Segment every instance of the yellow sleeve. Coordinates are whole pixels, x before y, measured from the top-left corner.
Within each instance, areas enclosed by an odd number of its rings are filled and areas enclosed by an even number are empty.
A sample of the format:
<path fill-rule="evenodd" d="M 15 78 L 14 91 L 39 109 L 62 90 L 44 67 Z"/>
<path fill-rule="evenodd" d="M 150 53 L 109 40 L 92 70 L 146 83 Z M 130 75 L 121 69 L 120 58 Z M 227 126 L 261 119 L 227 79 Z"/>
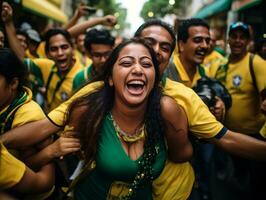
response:
<path fill-rule="evenodd" d="M 30 101 L 19 108 L 16 113 L 12 124 L 12 128 L 18 127 L 30 122 L 37 121 L 45 118 L 45 115 L 41 108 L 37 103 L 32 100 Z"/>
<path fill-rule="evenodd" d="M 266 122 L 265 122 L 260 131 L 261 136 L 265 138 L 266 138 Z"/>
<path fill-rule="evenodd" d="M 49 75 L 50 75 L 52 68 L 53 67 L 55 63 L 52 60 L 44 58 L 36 58 L 38 59 L 33 59 L 30 61 L 34 64 L 33 65 L 31 69 L 33 73 L 36 73 L 36 70 L 33 68 L 39 68 L 37 69 L 41 71 L 41 72 L 44 83 L 45 84 L 47 83 Z M 38 76 L 38 74 L 35 75 Z"/>
<path fill-rule="evenodd" d="M 179 105 L 182 106 L 185 111 L 188 118 L 189 125 L 189 129 L 193 134 L 199 138 L 205 138 L 220 137 L 227 131 L 222 124 L 216 120 L 216 119 L 211 113 L 208 108 L 193 90 L 180 83 L 167 79 L 164 89 L 164 94 L 173 98 L 174 98 Z"/>
<path fill-rule="evenodd" d="M 5 189 L 12 187 L 18 183 L 22 178 L 26 170 L 26 167 L 24 163 L 18 160 L 7 151 L 5 147 L 1 144 L 0 157 L 0 190 Z"/>
<path fill-rule="evenodd" d="M 266 61 L 264 60 L 259 56 L 255 55 L 253 63 L 254 71 L 256 79 L 258 89 L 260 92 L 264 89 L 266 88 Z"/>
<path fill-rule="evenodd" d="M 48 116 L 55 124 L 59 126 L 63 126 L 65 122 L 66 118 L 67 120 L 66 115 L 68 110 L 68 106 L 76 99 L 80 97 L 90 93 L 101 87 L 103 84 L 104 83 L 100 81 L 98 82 L 94 82 L 90 84 L 86 85 L 75 93 L 72 97 L 60 105 L 49 113 Z"/>

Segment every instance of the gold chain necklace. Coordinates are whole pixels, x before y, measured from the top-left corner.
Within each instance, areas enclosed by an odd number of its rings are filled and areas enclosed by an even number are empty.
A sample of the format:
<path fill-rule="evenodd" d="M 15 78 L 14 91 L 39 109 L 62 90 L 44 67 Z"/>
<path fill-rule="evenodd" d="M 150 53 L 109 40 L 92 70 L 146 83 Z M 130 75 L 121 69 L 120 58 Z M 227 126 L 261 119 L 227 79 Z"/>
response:
<path fill-rule="evenodd" d="M 111 113 L 110 112 L 110 117 L 113 123 L 117 136 L 120 138 L 124 141 L 128 143 L 133 143 L 144 138 L 145 138 L 145 131 L 144 124 L 139 128 L 135 131 L 135 134 L 129 134 L 124 131 L 118 126 Z"/>

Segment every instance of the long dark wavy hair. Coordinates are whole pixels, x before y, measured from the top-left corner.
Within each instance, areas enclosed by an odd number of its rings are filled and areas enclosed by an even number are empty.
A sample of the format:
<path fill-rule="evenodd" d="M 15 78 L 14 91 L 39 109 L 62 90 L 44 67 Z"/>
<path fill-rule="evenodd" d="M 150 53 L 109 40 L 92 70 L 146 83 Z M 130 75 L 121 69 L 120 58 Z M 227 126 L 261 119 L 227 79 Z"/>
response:
<path fill-rule="evenodd" d="M 144 119 L 147 136 L 145 140 L 143 157 L 145 161 L 140 163 L 140 169 L 138 174 L 145 173 L 146 177 L 149 181 L 153 180 L 151 167 L 156 157 L 156 151 L 155 146 L 163 138 L 163 124 L 160 111 L 160 99 L 162 95 L 162 91 L 159 83 L 160 81 L 159 68 L 155 52 L 143 39 L 137 38 L 133 38 L 120 44 L 114 49 L 104 65 L 104 71 L 92 81 L 103 81 L 104 85 L 94 92 L 81 97 L 76 100 L 70 105 L 69 116 L 77 106 L 85 106 L 86 108 L 80 117 L 77 129 L 80 135 L 81 147 L 85 157 L 84 156 L 85 163 L 88 163 L 95 159 L 97 148 L 97 143 L 101 130 L 104 118 L 112 109 L 114 102 L 114 87 L 109 85 L 108 78 L 112 75 L 113 67 L 122 49 L 131 44 L 142 44 L 150 53 L 156 74 L 154 87 L 149 95 Z M 137 187 L 136 184 L 141 184 L 141 182 L 137 180 L 132 187 Z"/>

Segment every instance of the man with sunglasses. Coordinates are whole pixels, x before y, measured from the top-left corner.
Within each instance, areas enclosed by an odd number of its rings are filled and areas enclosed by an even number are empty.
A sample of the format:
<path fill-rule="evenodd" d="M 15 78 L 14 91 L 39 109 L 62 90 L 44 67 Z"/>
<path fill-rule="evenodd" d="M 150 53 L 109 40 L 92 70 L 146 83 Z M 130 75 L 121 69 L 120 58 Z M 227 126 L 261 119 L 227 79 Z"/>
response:
<path fill-rule="evenodd" d="M 266 102 L 265 99 L 266 83 L 266 69 L 265 71 L 266 62 L 257 55 L 253 55 L 246 50 L 250 40 L 250 33 L 248 25 L 242 22 L 235 22 L 229 26 L 229 36 L 228 41 L 231 52 L 228 58 L 228 62 L 226 65 L 220 66 L 216 74 L 216 78 L 223 82 L 228 90 L 232 97 L 232 106 L 227 112 L 225 118 L 225 126 L 231 130 L 249 135 L 253 137 L 263 139 L 260 135 L 266 136 L 264 132 L 259 133 L 265 121 L 265 116 L 262 112 L 260 106 L 262 101 Z M 238 186 L 242 186 L 241 194 L 249 199 L 265 199 L 265 180 L 266 176 L 265 169 L 265 164 L 238 158 L 234 156 L 233 159 L 236 173 L 234 179 L 239 181 Z"/>
<path fill-rule="evenodd" d="M 100 73 L 102 71 L 102 67 L 105 62 L 109 56 L 112 50 L 114 45 L 115 39 L 110 33 L 108 30 L 104 29 L 96 30 L 98 29 L 91 29 L 86 33 L 84 45 L 88 56 L 92 61 L 92 64 L 84 69 L 83 69 L 74 77 L 73 84 L 73 90 L 75 90 L 82 86 L 88 81 L 89 81 L 94 77 Z"/>

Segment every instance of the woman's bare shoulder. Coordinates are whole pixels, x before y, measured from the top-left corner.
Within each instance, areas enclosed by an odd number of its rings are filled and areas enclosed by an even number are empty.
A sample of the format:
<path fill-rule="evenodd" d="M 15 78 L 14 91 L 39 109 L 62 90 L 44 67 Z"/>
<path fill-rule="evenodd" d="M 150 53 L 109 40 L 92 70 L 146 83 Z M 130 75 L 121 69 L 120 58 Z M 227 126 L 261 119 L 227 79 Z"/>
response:
<path fill-rule="evenodd" d="M 161 99 L 160 103 L 161 105 L 161 113 L 164 118 L 168 119 L 175 118 L 178 114 L 178 116 L 182 116 L 186 117 L 186 115 L 182 107 L 171 97 L 167 96 L 163 96 Z"/>

